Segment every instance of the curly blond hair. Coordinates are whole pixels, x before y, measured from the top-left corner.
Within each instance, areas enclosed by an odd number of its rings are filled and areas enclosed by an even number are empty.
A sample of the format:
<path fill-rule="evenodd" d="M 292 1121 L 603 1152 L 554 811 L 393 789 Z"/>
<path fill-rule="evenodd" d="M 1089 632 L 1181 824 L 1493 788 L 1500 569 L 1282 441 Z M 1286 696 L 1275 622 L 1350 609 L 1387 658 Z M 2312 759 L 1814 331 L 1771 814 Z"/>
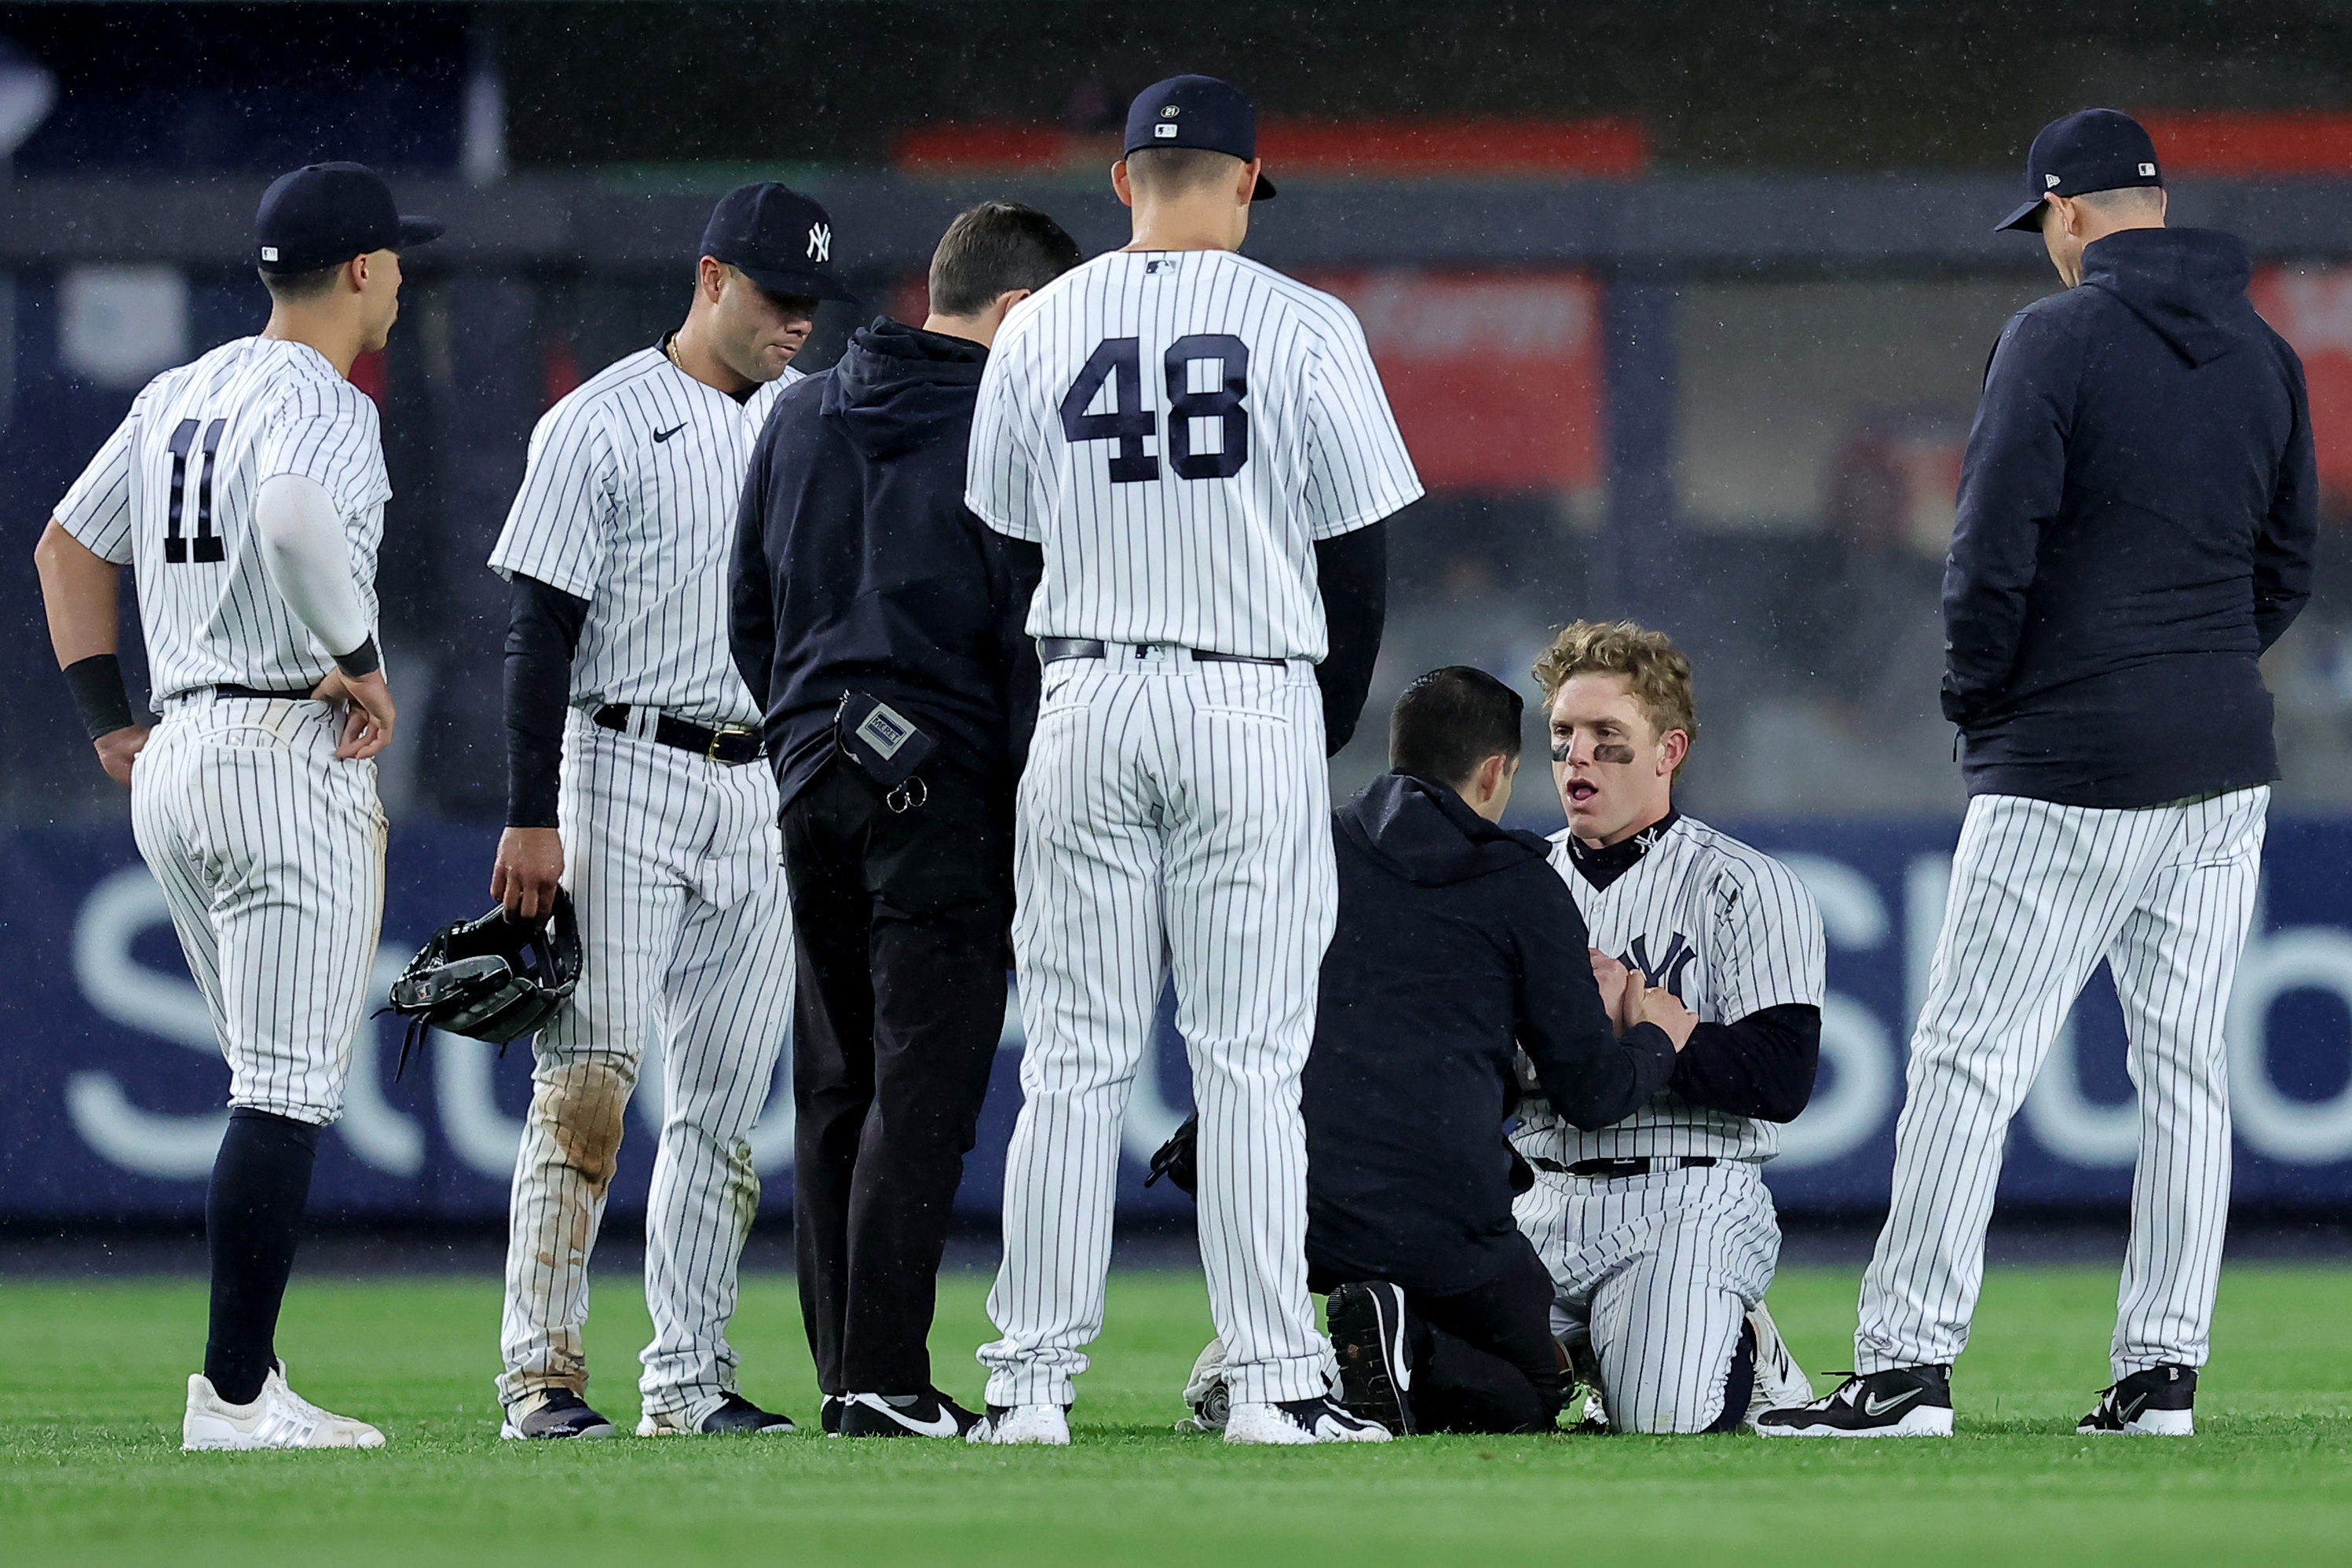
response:
<path fill-rule="evenodd" d="M 1602 622 L 1578 621 L 1561 629 L 1535 662 L 1531 673 L 1541 688 L 1547 708 L 1569 679 L 1583 674 L 1607 674 L 1622 677 L 1658 736 L 1680 728 L 1695 742 L 1698 727 L 1695 713 L 1690 661 L 1664 633 L 1645 629 L 1631 622 Z"/>

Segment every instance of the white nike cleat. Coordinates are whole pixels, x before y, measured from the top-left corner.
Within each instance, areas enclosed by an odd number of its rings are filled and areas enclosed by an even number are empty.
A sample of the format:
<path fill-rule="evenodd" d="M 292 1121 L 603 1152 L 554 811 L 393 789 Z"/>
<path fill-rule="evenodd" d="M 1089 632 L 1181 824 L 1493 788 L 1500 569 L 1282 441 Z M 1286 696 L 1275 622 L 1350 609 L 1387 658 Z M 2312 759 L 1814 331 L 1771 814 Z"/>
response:
<path fill-rule="evenodd" d="M 977 1444 L 1055 1446 L 1068 1446 L 1070 1439 L 1066 1410 L 1058 1405 L 1037 1404 L 1011 1406 L 988 1406 L 985 1415 L 965 1434 L 965 1441 Z"/>
<path fill-rule="evenodd" d="M 1815 1396 L 1812 1386 L 1784 1343 L 1764 1302 L 1759 1300 L 1750 1307 L 1746 1319 L 1755 1336 L 1754 1390 L 1743 1424 L 1753 1431 L 1759 1416 L 1769 1410 L 1792 1408 L 1811 1404 Z"/>
<path fill-rule="evenodd" d="M 1223 1440 L 1230 1444 L 1270 1446 L 1300 1446 L 1327 1443 L 1385 1443 L 1392 1440 L 1388 1427 L 1356 1416 L 1328 1396 L 1277 1403 L 1233 1402 Z"/>
<path fill-rule="evenodd" d="M 183 1430 L 183 1451 L 311 1448 L 373 1448 L 384 1447 L 384 1434 L 371 1425 L 325 1411 L 296 1395 L 289 1386 L 282 1360 L 273 1367 L 254 1402 L 240 1406 L 224 1401 L 203 1373 L 190 1375 Z"/>

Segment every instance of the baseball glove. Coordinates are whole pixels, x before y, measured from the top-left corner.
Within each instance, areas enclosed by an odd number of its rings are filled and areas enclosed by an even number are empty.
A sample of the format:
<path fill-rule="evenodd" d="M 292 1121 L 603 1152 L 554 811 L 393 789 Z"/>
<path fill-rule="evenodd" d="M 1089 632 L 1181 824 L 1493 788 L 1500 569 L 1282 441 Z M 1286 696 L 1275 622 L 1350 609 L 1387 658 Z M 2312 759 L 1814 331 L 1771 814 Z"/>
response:
<path fill-rule="evenodd" d="M 512 920 L 501 906 L 474 920 L 446 925 L 429 940 L 390 988 L 388 1008 L 409 1019 L 394 1079 L 398 1078 L 426 1030 L 438 1029 L 503 1046 L 540 1029 L 573 991 L 583 967 L 583 951 L 569 895 L 558 888 L 551 917 L 537 923 Z"/>

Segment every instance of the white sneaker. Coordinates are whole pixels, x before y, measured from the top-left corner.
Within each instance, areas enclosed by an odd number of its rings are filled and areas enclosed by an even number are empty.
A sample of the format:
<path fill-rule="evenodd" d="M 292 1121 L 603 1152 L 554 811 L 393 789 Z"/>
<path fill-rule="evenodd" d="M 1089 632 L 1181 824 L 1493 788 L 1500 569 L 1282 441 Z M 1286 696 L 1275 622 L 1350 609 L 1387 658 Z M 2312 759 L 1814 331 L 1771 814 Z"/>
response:
<path fill-rule="evenodd" d="M 289 1386 L 282 1360 L 272 1368 L 253 1403 L 240 1406 L 224 1401 L 203 1373 L 190 1375 L 183 1430 L 183 1451 L 345 1448 L 373 1448 L 384 1446 L 384 1435 L 371 1425 L 325 1411 L 296 1395 Z"/>
<path fill-rule="evenodd" d="M 1359 1417 L 1328 1397 L 1276 1403 L 1233 1402 L 1224 1433 L 1224 1441 L 1233 1445 L 1300 1446 L 1325 1443 L 1385 1443 L 1391 1440 L 1390 1430 L 1378 1423 Z"/>
<path fill-rule="evenodd" d="M 964 1440 L 973 1444 L 1068 1446 L 1070 1439 L 1066 1410 L 1059 1405 L 1038 1404 L 1012 1406 L 989 1406 L 983 1417 L 970 1429 Z"/>
<path fill-rule="evenodd" d="M 1750 1307 L 1746 1319 L 1754 1332 L 1756 1342 L 1754 1385 L 1751 1402 L 1741 1422 L 1747 1429 L 1755 1430 L 1757 1417 L 1768 1410 L 1791 1408 L 1811 1404 L 1815 1396 L 1811 1385 L 1783 1341 L 1764 1302 L 1759 1300 Z"/>

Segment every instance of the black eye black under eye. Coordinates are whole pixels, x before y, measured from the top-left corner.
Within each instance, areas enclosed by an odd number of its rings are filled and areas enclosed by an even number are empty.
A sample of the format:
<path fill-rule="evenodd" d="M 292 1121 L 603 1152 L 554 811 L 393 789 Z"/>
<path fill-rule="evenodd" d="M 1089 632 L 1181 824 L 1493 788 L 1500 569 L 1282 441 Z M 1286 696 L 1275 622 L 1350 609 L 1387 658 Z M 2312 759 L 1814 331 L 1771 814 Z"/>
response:
<path fill-rule="evenodd" d="M 1566 739 L 1555 738 L 1552 742 L 1549 752 L 1551 761 L 1563 762 L 1569 760 L 1570 753 L 1570 744 Z"/>

